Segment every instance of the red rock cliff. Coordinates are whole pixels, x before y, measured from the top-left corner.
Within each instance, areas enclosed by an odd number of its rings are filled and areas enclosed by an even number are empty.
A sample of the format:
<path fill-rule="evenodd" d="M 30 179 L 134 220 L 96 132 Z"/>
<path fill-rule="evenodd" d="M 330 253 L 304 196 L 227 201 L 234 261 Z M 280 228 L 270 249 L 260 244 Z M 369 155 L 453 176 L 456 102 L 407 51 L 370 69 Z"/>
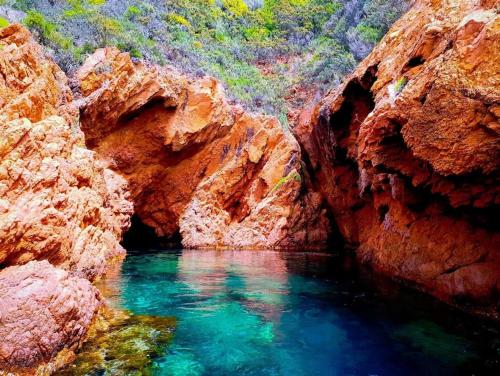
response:
<path fill-rule="evenodd" d="M 87 144 L 114 170 L 128 181 L 136 212 L 144 223 L 154 228 L 159 236 L 171 236 L 180 230 L 183 246 L 191 248 L 209 247 L 258 248 L 321 247 L 326 243 L 327 223 L 319 194 L 305 191 L 299 145 L 291 134 L 282 128 L 275 118 L 246 113 L 239 107 L 229 105 L 220 84 L 210 77 L 191 80 L 169 67 L 163 68 L 132 62 L 129 55 L 114 49 L 101 49 L 90 57 L 75 77 L 83 97 L 78 101 L 81 111 L 81 127 L 85 134 Z"/>
<path fill-rule="evenodd" d="M 500 148 L 499 126 L 500 106 L 500 20 L 493 1 L 435 1 L 420 1 L 389 31 L 380 44 L 360 65 L 341 87 L 331 93 L 314 108 L 304 111 L 295 131 L 302 145 L 317 188 L 322 191 L 328 202 L 342 236 L 348 245 L 356 249 L 360 259 L 388 274 L 410 282 L 442 299 L 459 304 L 465 303 L 484 312 L 498 314 L 498 298 L 500 290 L 500 239 L 498 223 Z"/>
<path fill-rule="evenodd" d="M 119 243 L 122 232 L 128 225 L 132 207 L 127 198 L 126 183 L 120 176 L 105 168 L 85 146 L 82 132 L 78 129 L 77 112 L 71 109 L 72 95 L 63 72 L 49 59 L 45 57 L 41 47 L 34 42 L 27 30 L 17 24 L 0 30 L 0 268 L 0 350 L 0 371 L 12 371 L 18 374 L 49 374 L 71 359 L 71 354 L 85 338 L 87 329 L 101 304 L 100 294 L 89 281 L 103 275 L 112 260 L 123 258 L 125 252 Z"/>
<path fill-rule="evenodd" d="M 30 34 L 18 25 L 13 25 L 0 31 L 0 43 L 2 50 L 0 58 L 0 263 L 4 265 L 22 264 L 32 260 L 44 259 L 87 278 L 93 279 L 103 274 L 110 259 L 124 256 L 124 250 L 119 244 L 122 232 L 128 225 L 132 207 L 126 199 L 125 182 L 120 176 L 105 168 L 85 146 L 82 132 L 78 129 L 77 112 L 71 109 L 72 95 L 63 72 L 50 60 L 45 57 L 41 48 L 31 38 Z"/>
<path fill-rule="evenodd" d="M 16 24 L 0 30 L 0 265 L 0 368 L 28 374 L 53 372 L 85 338 L 87 330 L 101 304 L 100 293 L 88 282 L 105 274 L 109 264 L 125 254 L 119 243 L 133 212 L 163 237 L 180 233 L 186 247 L 324 247 L 329 227 L 323 203 L 325 199 L 345 242 L 357 250 L 360 259 L 393 276 L 412 283 L 442 299 L 497 316 L 500 285 L 500 238 L 497 218 L 499 199 L 499 126 L 500 106 L 498 69 L 500 24 L 493 1 L 421 1 L 398 23 L 348 80 L 313 109 L 305 110 L 295 131 L 303 147 L 272 118 L 248 113 L 226 101 L 220 85 L 211 78 L 190 79 L 171 69 L 133 62 L 128 55 L 111 48 L 97 51 L 82 67 L 72 82 L 79 92 L 75 101 L 64 74 L 42 51 L 25 29 Z"/>
<path fill-rule="evenodd" d="M 75 79 L 80 92 L 75 102 L 66 76 L 43 52 L 23 26 L 12 25 L 0 31 L 0 267 L 0 370 L 22 374 L 50 374 L 69 361 L 73 353 L 85 339 L 89 327 L 102 304 L 100 294 L 90 282 L 104 275 L 110 264 L 123 258 L 125 251 L 119 243 L 134 211 L 160 235 L 168 236 L 180 231 L 185 245 L 191 247 L 319 247 L 325 244 L 328 226 L 320 194 L 305 190 L 299 144 L 274 118 L 249 114 L 227 103 L 220 85 L 209 77 L 193 81 L 170 69 L 133 63 L 129 56 L 114 49 L 99 50 L 83 66 Z"/>

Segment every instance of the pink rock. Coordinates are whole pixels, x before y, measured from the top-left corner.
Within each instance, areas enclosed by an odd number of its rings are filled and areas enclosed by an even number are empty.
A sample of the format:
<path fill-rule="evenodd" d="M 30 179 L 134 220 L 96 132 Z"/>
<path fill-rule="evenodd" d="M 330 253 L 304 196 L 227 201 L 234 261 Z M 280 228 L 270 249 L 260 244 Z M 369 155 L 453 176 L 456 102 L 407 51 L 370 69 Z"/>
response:
<path fill-rule="evenodd" d="M 32 261 L 24 265 L 6 268 L 0 272 L 0 369 L 35 367 L 42 362 L 48 362 L 54 358 L 58 352 L 64 348 L 76 349 L 85 337 L 88 327 L 101 304 L 99 292 L 88 280 L 72 276 L 67 272 L 53 266 L 47 261 Z"/>

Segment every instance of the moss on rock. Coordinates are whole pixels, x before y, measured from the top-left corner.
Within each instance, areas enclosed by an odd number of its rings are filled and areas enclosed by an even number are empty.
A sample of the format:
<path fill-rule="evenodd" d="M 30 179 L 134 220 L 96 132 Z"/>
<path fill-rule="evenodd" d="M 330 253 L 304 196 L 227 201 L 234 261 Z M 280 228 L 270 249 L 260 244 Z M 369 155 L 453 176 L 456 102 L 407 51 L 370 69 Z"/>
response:
<path fill-rule="evenodd" d="M 88 340 L 79 352 L 74 363 L 59 374 L 76 376 L 83 375 L 151 375 L 153 368 L 153 360 L 162 355 L 165 347 L 172 338 L 172 333 L 176 325 L 176 318 L 165 317 L 132 315 L 126 312 L 105 308 L 101 312 L 90 331 Z"/>

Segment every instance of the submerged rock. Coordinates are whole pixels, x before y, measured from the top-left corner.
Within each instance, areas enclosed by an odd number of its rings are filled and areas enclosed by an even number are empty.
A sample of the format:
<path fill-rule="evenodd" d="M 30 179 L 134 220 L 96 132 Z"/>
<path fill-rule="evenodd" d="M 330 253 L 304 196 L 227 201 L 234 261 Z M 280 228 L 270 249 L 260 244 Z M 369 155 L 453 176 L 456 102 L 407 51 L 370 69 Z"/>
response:
<path fill-rule="evenodd" d="M 154 228 L 159 236 L 172 236 L 180 231 L 184 247 L 249 247 L 254 248 L 285 247 L 317 247 L 325 245 L 328 225 L 319 194 L 304 190 L 300 148 L 293 136 L 281 127 L 275 118 L 246 113 L 239 107 L 228 104 L 221 86 L 213 78 L 204 77 L 193 81 L 169 67 L 162 68 L 133 62 L 129 55 L 112 48 L 99 50 L 89 58 L 76 75 L 75 80 L 82 96 L 77 102 L 81 112 L 81 125 L 88 145 L 115 171 L 119 173 L 128 181 L 136 212 L 144 223 Z"/>
<path fill-rule="evenodd" d="M 498 77 L 498 62 L 500 58 L 500 20 L 493 1 L 431 1 L 421 0 L 395 24 L 382 41 L 344 84 L 325 98 L 313 109 L 309 109 L 302 114 L 300 124 L 295 131 L 308 157 L 310 169 L 329 204 L 340 232 L 347 244 L 357 249 L 359 258 L 390 275 L 410 282 L 442 299 L 485 313 L 498 315 L 498 294 L 500 290 L 500 237 L 497 216 L 499 206 L 500 136 L 499 128 L 500 84 Z"/>
<path fill-rule="evenodd" d="M 176 324 L 175 318 L 150 316 L 130 315 L 126 312 L 105 308 L 100 313 L 89 334 L 89 338 L 76 357 L 74 364 L 61 371 L 59 375 L 78 376 L 99 374 L 112 375 L 152 375 L 154 366 L 153 362 L 156 357 L 162 356 L 165 348 L 172 337 Z"/>

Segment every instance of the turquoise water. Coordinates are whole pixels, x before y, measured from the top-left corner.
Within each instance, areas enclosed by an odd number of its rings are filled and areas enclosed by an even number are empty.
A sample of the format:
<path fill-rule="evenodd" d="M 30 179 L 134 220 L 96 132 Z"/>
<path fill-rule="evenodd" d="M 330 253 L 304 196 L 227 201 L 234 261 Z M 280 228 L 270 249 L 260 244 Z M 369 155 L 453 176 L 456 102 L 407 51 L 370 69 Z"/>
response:
<path fill-rule="evenodd" d="M 164 356 L 155 359 L 154 375 L 308 375 L 410 375 L 495 374 L 499 369 L 500 345 L 497 327 L 466 317 L 425 296 L 409 291 L 359 268 L 353 261 L 315 253 L 283 253 L 267 251 L 183 251 L 130 253 L 120 273 L 106 282 L 110 302 L 142 315 L 174 316 L 178 319 L 173 341 L 165 349 Z"/>

